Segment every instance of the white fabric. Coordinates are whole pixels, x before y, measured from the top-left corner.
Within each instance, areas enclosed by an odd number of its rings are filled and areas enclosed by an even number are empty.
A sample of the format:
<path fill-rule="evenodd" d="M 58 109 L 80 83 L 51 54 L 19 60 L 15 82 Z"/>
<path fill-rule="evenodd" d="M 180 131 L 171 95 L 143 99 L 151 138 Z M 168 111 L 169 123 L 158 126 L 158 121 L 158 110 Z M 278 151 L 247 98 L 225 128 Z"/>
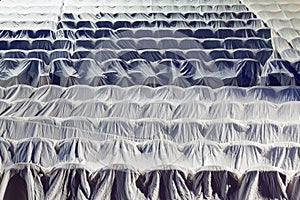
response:
<path fill-rule="evenodd" d="M 297 199 L 299 195 L 300 147 L 299 127 L 300 88 L 293 85 L 300 85 L 299 70 L 299 4 L 297 0 L 275 1 L 244 0 L 245 5 L 236 0 L 123 0 L 119 1 L 97 0 L 49 0 L 45 1 L 1 0 L 0 5 L 0 78 L 0 199 L 158 199 Z"/>

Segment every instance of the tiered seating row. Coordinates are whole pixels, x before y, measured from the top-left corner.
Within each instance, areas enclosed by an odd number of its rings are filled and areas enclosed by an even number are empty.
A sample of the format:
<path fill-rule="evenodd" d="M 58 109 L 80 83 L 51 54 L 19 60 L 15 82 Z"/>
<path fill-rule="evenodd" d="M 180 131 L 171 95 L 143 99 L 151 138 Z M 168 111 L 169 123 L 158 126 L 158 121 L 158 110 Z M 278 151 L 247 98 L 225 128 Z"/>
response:
<path fill-rule="evenodd" d="M 60 21 L 57 26 L 57 29 L 85 29 L 108 28 L 116 29 L 123 28 L 171 28 L 176 29 L 185 27 L 188 28 L 199 28 L 203 27 L 214 28 L 235 28 L 233 29 L 240 28 L 252 28 L 254 29 L 266 27 L 260 19 L 236 20 L 234 19 L 226 21 L 224 20 L 210 20 L 206 21 L 200 20 L 188 20 L 190 21 L 184 20 L 159 20 L 155 19 L 149 20 L 120 20 L 116 19 L 115 23 L 109 20 L 93 22 L 91 21 Z"/>
<path fill-rule="evenodd" d="M 114 50 L 125 49 L 142 50 L 147 49 L 170 50 L 175 49 L 179 50 L 200 49 L 247 49 L 258 49 L 267 48 L 272 49 L 271 39 L 264 39 L 256 37 L 251 37 L 247 39 L 234 37 L 230 37 L 223 39 L 214 39 L 210 38 L 206 39 L 197 39 L 188 37 L 184 35 L 184 33 L 179 32 L 174 34 L 182 35 L 182 37 L 175 38 L 169 37 L 158 39 L 152 39 L 147 35 L 148 31 L 135 33 L 146 36 L 138 39 L 129 38 L 111 39 L 106 38 L 98 39 L 78 39 L 73 42 L 71 40 L 65 39 L 57 40 L 53 41 L 45 39 L 32 40 L 24 39 L 16 39 L 10 40 L 0 39 L 0 50 L 27 50 L 38 49 L 45 50 L 62 49 L 65 47 L 74 46 L 73 48 L 74 50 L 87 49 L 93 50 L 108 49 Z M 71 51 L 72 49 L 66 49 Z"/>
<path fill-rule="evenodd" d="M 299 116 L 300 104 L 297 102 L 289 102 L 282 104 L 278 104 L 262 101 L 257 101 L 249 103 L 233 102 L 219 102 L 215 103 L 199 101 L 185 101 L 181 102 L 167 101 L 159 101 L 155 100 L 142 103 L 128 100 L 110 103 L 103 101 L 96 100 L 90 101 L 84 101 L 79 104 L 73 100 L 58 99 L 53 101 L 43 102 L 36 100 L 22 100 L 9 102 L 5 100 L 0 100 L 0 116 L 23 117 L 45 116 L 62 118 L 65 117 L 78 117 L 101 118 L 107 118 L 118 117 L 128 119 L 151 119 L 174 120 L 178 119 L 207 120 L 227 119 L 242 120 L 271 120 L 285 122 L 298 120 Z M 158 115 L 159 111 L 163 112 L 165 114 Z M 264 112 L 258 112 L 264 109 Z M 96 108 L 97 112 L 93 112 Z"/>
<path fill-rule="evenodd" d="M 198 57 L 188 59 L 180 53 L 166 52 L 166 54 L 161 54 L 159 50 L 145 50 L 138 53 L 135 51 L 120 51 L 119 58 L 115 58 L 116 55 L 108 51 L 99 51 L 95 55 L 83 52 L 77 52 L 80 59 L 69 60 L 68 51 L 54 51 L 51 55 L 53 59 L 48 66 L 41 59 L 49 60 L 47 56 L 40 59 L 12 59 L 6 58 L 0 60 L 0 64 L 1 68 L 0 72 L 2 75 L 0 85 L 5 87 L 15 84 L 27 84 L 35 86 L 51 83 L 63 86 L 69 86 L 78 84 L 82 84 L 95 86 L 109 84 L 122 86 L 141 85 L 146 85 L 154 87 L 165 85 L 175 85 L 183 87 L 187 87 L 195 85 L 206 85 L 214 88 L 228 85 L 248 87 L 258 85 L 275 86 L 296 85 L 300 85 L 299 62 L 290 62 L 280 59 L 272 59 L 268 60 L 261 71 L 261 64 L 253 59 L 218 59 L 214 61 L 204 61 L 205 59 L 214 58 L 212 54 L 209 57 L 206 53 L 200 56 L 201 51 L 189 52 L 190 54 L 195 53 Z M 35 56 L 44 56 L 38 52 L 30 52 Z M 12 51 L 6 53 L 11 53 L 18 57 L 18 53 Z M 173 57 L 166 58 L 167 53 L 171 54 L 173 53 Z M 96 57 L 83 59 L 81 54 L 87 57 Z M 258 51 L 263 54 L 271 51 Z M 214 50 L 213 53 L 225 53 Z M 31 79 L 27 79 L 29 70 Z M 182 59 L 176 58 L 182 55 Z M 25 57 L 24 52 L 21 57 Z M 66 57 L 57 59 L 56 57 Z"/>
<path fill-rule="evenodd" d="M 250 29 L 252 28 L 240 28 L 235 30 L 228 28 L 220 28 L 216 29 L 212 28 L 183 28 L 183 27 L 175 29 L 175 28 L 158 28 L 151 27 L 153 28 L 142 28 L 136 29 L 126 28 L 122 28 L 115 30 L 110 28 L 88 29 L 83 29 L 73 30 L 69 29 L 56 31 L 48 29 L 34 30 L 5 30 L 7 29 L 0 30 L 0 39 L 4 40 L 17 39 L 47 39 L 52 41 L 69 38 L 70 40 L 83 39 L 87 38 L 92 40 L 94 39 L 107 37 L 111 39 L 126 38 L 130 38 L 135 39 L 148 37 L 157 39 L 164 38 L 176 38 L 189 37 L 201 39 L 208 39 L 215 38 L 224 39 L 229 37 L 246 38 L 250 38 L 255 37 L 265 39 L 269 39 L 271 35 L 270 29 L 266 28 Z"/>
<path fill-rule="evenodd" d="M 183 88 L 174 86 L 164 86 L 156 88 L 145 86 L 140 86 L 136 85 L 131 87 L 121 87 L 108 85 L 99 87 L 92 87 L 84 85 L 79 85 L 71 87 L 64 87 L 53 85 L 47 85 L 37 88 L 26 85 L 17 85 L 12 87 L 2 88 L 0 86 L 0 95 L 1 99 L 8 101 L 24 100 L 28 99 L 43 102 L 62 99 L 84 102 L 93 100 L 111 103 L 115 103 L 126 99 L 129 101 L 138 103 L 143 102 L 161 101 L 162 102 L 172 102 L 173 104 L 182 103 L 190 101 L 201 101 L 210 103 L 214 102 L 227 101 L 239 102 L 244 103 L 256 101 L 264 101 L 274 103 L 286 103 L 292 101 L 300 101 L 300 87 L 293 86 L 285 87 L 253 87 L 249 88 L 237 87 L 223 87 L 216 89 L 204 86 L 195 86 L 187 88 Z"/>
<path fill-rule="evenodd" d="M 129 87 L 123 87 L 108 85 L 97 87 L 92 87 L 85 85 L 79 85 L 71 87 L 64 87 L 53 85 L 47 85 L 37 88 L 26 85 L 16 85 L 5 88 L 0 87 L 0 95 L 1 99 L 10 101 L 30 99 L 45 102 L 54 100 L 63 99 L 85 102 L 86 101 L 95 100 L 114 103 L 126 99 L 133 102 L 142 102 L 163 101 L 177 103 L 175 102 L 197 101 L 212 102 L 227 101 L 242 102 L 265 101 L 275 103 L 283 103 L 293 101 L 300 101 L 300 87 L 295 86 L 281 87 L 267 87 L 257 86 L 249 88 L 237 87 L 223 87 L 216 89 L 204 86 L 195 86 L 187 88 L 183 88 L 174 86 L 164 86 L 156 88 L 145 86 L 137 85 Z"/>
<path fill-rule="evenodd" d="M 26 84 L 36 86 L 50 83 L 65 86 L 70 86 L 76 84 L 83 84 L 95 86 L 109 84 L 124 86 L 137 85 L 148 85 L 154 87 L 164 85 L 177 85 L 183 87 L 188 87 L 194 85 L 207 85 L 214 88 L 226 85 L 247 86 L 252 86 L 257 85 L 260 74 L 260 65 L 256 60 L 250 59 L 238 60 L 220 59 L 208 63 L 195 59 L 187 60 L 183 62 L 179 63 L 170 59 L 166 60 L 162 60 L 158 63 L 150 63 L 148 60 L 156 61 L 158 54 L 148 51 L 143 55 L 148 59 L 134 59 L 127 63 L 120 59 L 114 59 L 108 60 L 100 64 L 91 59 L 86 59 L 73 62 L 67 59 L 54 59 L 47 68 L 43 61 L 36 59 L 17 60 L 13 59 L 2 59 L 0 63 L 1 75 L 2 75 L 0 85 L 6 87 L 15 84 Z"/>
<path fill-rule="evenodd" d="M 61 165 L 51 169 L 46 169 L 33 164 L 18 164 L 9 167 L 4 170 L 0 187 L 1 193 L 0 198 L 7 199 L 13 199 L 21 196 L 30 199 L 68 199 L 72 198 L 77 199 L 142 199 L 173 199 L 178 198 L 186 200 L 206 198 L 225 199 L 261 199 L 265 198 L 272 199 L 297 199 L 299 196 L 299 173 L 294 173 L 290 175 L 283 171 L 275 168 L 255 169 L 250 169 L 240 176 L 236 173 L 223 167 L 204 167 L 194 171 L 188 171 L 185 169 L 173 166 L 163 166 L 158 168 L 139 171 L 129 165 L 112 165 L 91 170 L 86 166 L 82 165 L 70 164 Z"/>
<path fill-rule="evenodd" d="M 240 12 L 228 10 L 226 11 L 207 11 L 203 12 L 199 11 L 183 12 L 177 11 L 179 12 L 172 12 L 168 11 L 162 12 L 149 12 L 125 13 L 121 11 L 117 13 L 109 12 L 101 12 L 96 14 L 90 13 L 61 13 L 61 20 L 67 20 L 65 21 L 72 20 L 76 21 L 85 20 L 95 22 L 95 21 L 109 20 L 114 21 L 119 20 L 117 21 L 130 20 L 147 20 L 151 21 L 155 19 L 156 20 L 168 20 L 166 21 L 175 20 L 215 20 L 213 19 L 227 20 L 242 19 L 246 20 L 256 18 L 253 12 L 247 11 L 240 11 Z M 15 14 L 10 14 L 13 16 Z"/>
<path fill-rule="evenodd" d="M 156 168 L 160 166 L 169 164 L 187 168 L 191 170 L 197 170 L 199 166 L 203 167 L 212 166 L 222 166 L 236 171 L 243 172 L 251 168 L 264 166 L 275 167 L 285 170 L 295 171 L 299 171 L 300 149 L 299 144 L 284 143 L 273 145 L 263 145 L 249 142 L 242 144 L 238 143 L 227 144 L 221 145 L 217 143 L 199 140 L 180 145 L 169 141 L 159 140 L 153 140 L 140 143 L 136 143 L 126 140 L 118 140 L 96 141 L 91 140 L 74 138 L 56 141 L 43 138 L 27 138 L 29 139 L 19 141 L 1 140 L 0 144 L 1 152 L 1 169 L 8 167 L 12 164 L 17 163 L 32 163 L 51 168 L 63 163 L 85 163 L 90 164 L 92 169 L 115 164 L 126 164 L 132 165 L 141 170 Z M 132 152 L 129 156 L 127 152 Z"/>
<path fill-rule="evenodd" d="M 80 3 L 78 2 L 71 4 L 65 4 L 62 11 L 65 13 L 82 14 L 87 13 L 96 15 L 101 12 L 112 13 L 118 13 L 122 12 L 129 13 L 144 13 L 163 12 L 167 13 L 174 12 L 186 13 L 191 12 L 197 12 L 201 13 L 206 12 L 224 12 L 228 11 L 239 12 L 248 11 L 248 8 L 244 5 L 240 4 L 240 2 L 222 4 L 218 3 L 214 4 L 210 1 L 206 3 L 197 3 L 190 5 L 180 3 L 179 6 L 177 2 L 172 4 L 166 4 L 164 5 L 156 4 L 153 2 L 147 5 L 142 5 L 141 1 L 133 5 L 128 5 L 128 1 L 122 5 L 114 5 L 110 2 L 110 6 L 105 3 L 99 4 L 98 5 L 94 3 L 89 5 L 85 1 L 83 5 L 77 5 Z"/>
<path fill-rule="evenodd" d="M 45 117 L 40 116 L 34 117 L 1 117 L 1 137 L 9 139 L 20 140 L 32 137 L 41 137 L 58 140 L 76 137 L 89 139 L 95 141 L 99 141 L 115 139 L 124 139 L 133 142 L 145 142 L 151 140 L 164 140 L 178 144 L 188 143 L 192 141 L 201 140 L 212 141 L 218 143 L 228 143 L 237 142 L 237 144 L 252 142 L 263 144 L 267 144 L 285 142 L 300 142 L 299 134 L 300 128 L 299 123 L 294 119 L 290 122 L 284 121 L 282 122 L 256 119 L 252 121 L 245 121 L 231 120 L 223 118 L 215 120 L 206 120 L 200 121 L 193 119 L 182 119 L 166 121 L 157 117 L 157 113 L 162 112 L 156 108 L 151 110 L 158 112 L 151 115 L 149 107 L 148 113 L 149 119 L 130 120 L 123 118 L 100 118 L 78 117 L 69 117 L 63 114 L 64 108 L 68 114 L 67 103 L 65 107 L 61 106 L 62 111 L 55 110 L 61 118 Z M 34 108 L 30 108 L 31 111 L 35 112 Z M 286 115 L 287 111 L 282 113 Z M 163 104 L 160 106 L 167 106 Z"/>

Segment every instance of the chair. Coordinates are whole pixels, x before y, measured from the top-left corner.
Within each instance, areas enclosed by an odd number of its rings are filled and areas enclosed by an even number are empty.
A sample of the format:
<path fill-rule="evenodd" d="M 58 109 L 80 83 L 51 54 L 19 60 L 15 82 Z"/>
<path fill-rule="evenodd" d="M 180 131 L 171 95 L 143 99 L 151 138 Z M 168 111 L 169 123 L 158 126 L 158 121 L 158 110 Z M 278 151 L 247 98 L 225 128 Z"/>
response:
<path fill-rule="evenodd" d="M 221 48 L 223 47 L 222 43 L 220 39 L 209 39 L 202 41 L 202 43 L 200 44 L 200 48 L 202 44 L 202 47 L 204 49 L 212 49 Z"/>
<path fill-rule="evenodd" d="M 39 49 L 46 50 L 50 51 L 48 50 L 53 50 L 53 46 L 51 41 L 46 39 L 35 39 L 37 40 L 33 40 L 32 45 L 32 49 Z"/>
<path fill-rule="evenodd" d="M 99 29 L 95 31 L 95 38 L 110 38 L 114 37 L 114 34 L 112 30 L 110 29 Z"/>
<path fill-rule="evenodd" d="M 267 39 L 271 38 L 271 29 L 269 28 L 261 28 L 257 30 L 257 32 L 256 36 L 262 38 Z"/>
<path fill-rule="evenodd" d="M 152 30 L 148 29 L 138 29 L 140 30 L 136 30 L 135 34 L 134 32 L 134 37 L 137 38 L 152 37 L 153 37 L 154 34 Z"/>
<path fill-rule="evenodd" d="M 200 42 L 198 40 L 194 39 L 184 39 L 180 41 L 179 46 L 182 49 L 203 49 L 203 47 L 206 48 L 203 46 L 202 46 Z"/>
<path fill-rule="evenodd" d="M 255 49 L 269 48 L 269 47 L 267 43 L 264 39 L 258 38 L 249 38 L 251 39 L 247 39 L 245 42 L 245 44 L 246 48 Z"/>
<path fill-rule="evenodd" d="M 208 26 L 208 25 L 205 21 L 199 20 L 195 21 L 193 20 L 189 22 L 189 26 L 195 28 L 207 28 Z"/>
<path fill-rule="evenodd" d="M 212 28 L 226 28 L 227 26 L 226 22 L 222 20 L 210 20 L 209 22 L 208 20 L 207 26 L 208 26 Z"/>
<path fill-rule="evenodd" d="M 79 40 L 76 40 L 75 44 L 75 48 L 76 50 L 83 49 L 95 49 L 95 44 L 93 40 L 88 40 L 84 39 L 86 40 L 82 39 L 77 39 Z"/>
<path fill-rule="evenodd" d="M 137 41 L 137 48 L 138 50 L 151 49 L 159 49 L 157 44 L 155 40 L 153 39 L 141 39 Z"/>
<path fill-rule="evenodd" d="M 51 61 L 59 58 L 70 59 L 70 55 L 68 51 L 64 50 L 66 51 L 62 50 L 54 50 L 56 51 L 52 51 L 50 55 L 50 59 Z"/>
<path fill-rule="evenodd" d="M 112 28 L 116 30 L 116 29 L 123 28 L 132 28 L 132 23 L 129 21 L 116 21 L 113 25 L 113 27 Z"/>
<path fill-rule="evenodd" d="M 42 30 L 37 30 L 34 34 L 34 38 L 44 38 L 51 39 L 55 39 L 55 32 L 52 30 L 44 29 Z"/>
<path fill-rule="evenodd" d="M 179 45 L 177 40 L 173 39 L 162 38 L 162 39 L 158 41 L 158 48 L 161 49 L 180 49 L 180 45 Z"/>
<path fill-rule="evenodd" d="M 50 61 L 49 54 L 47 51 L 41 50 L 32 50 L 34 51 L 30 51 L 28 54 L 28 58 L 33 58 L 40 59 L 47 65 L 49 65 Z"/>
<path fill-rule="evenodd" d="M 29 50 L 31 49 L 31 45 L 29 41 L 27 40 L 14 40 L 10 42 L 9 49 L 16 49 L 25 50 Z"/>
<path fill-rule="evenodd" d="M 170 37 L 174 37 L 173 31 L 172 31 L 168 29 L 158 29 L 160 30 L 155 30 L 153 36 L 155 38 L 159 38 Z"/>
<path fill-rule="evenodd" d="M 93 22 L 89 21 L 78 21 L 77 24 L 77 29 L 91 29 L 96 28 L 96 26 Z"/>
<path fill-rule="evenodd" d="M 197 38 L 201 39 L 214 38 L 215 36 L 214 37 L 214 33 L 211 29 L 203 28 L 201 29 L 197 29 L 194 33 L 194 37 Z"/>
<path fill-rule="evenodd" d="M 135 50 L 120 50 L 118 53 L 118 58 L 119 58 L 127 62 L 131 60 L 138 59 L 142 58 L 141 57 L 139 53 Z"/>
<path fill-rule="evenodd" d="M 82 39 L 86 38 L 87 39 L 91 39 L 96 38 L 95 33 L 93 30 L 87 29 L 82 29 L 80 30 L 76 30 L 76 32 L 74 34 L 76 39 Z"/>
<path fill-rule="evenodd" d="M 54 41 L 53 45 L 53 49 L 65 49 L 70 51 L 73 50 L 74 47 L 72 46 L 74 46 L 72 42 L 73 41 L 71 41 L 67 39 L 58 39 Z"/>
<path fill-rule="evenodd" d="M 116 43 L 115 41 L 107 38 L 102 38 L 104 39 L 99 39 L 95 40 L 94 50 L 95 49 L 118 49 L 120 48 Z"/>
<path fill-rule="evenodd" d="M 241 12 L 237 12 L 236 14 L 236 18 L 241 19 L 252 19 L 256 18 L 255 14 L 253 12 L 247 11 L 243 11 Z"/>
<path fill-rule="evenodd" d="M 152 21 L 149 25 L 149 27 L 162 28 L 170 28 L 170 23 L 169 25 L 168 21 L 162 20 L 156 20 Z"/>
<path fill-rule="evenodd" d="M 112 29 L 113 27 L 113 23 L 110 21 L 97 21 L 96 23 L 96 27 L 99 28 L 108 28 Z"/>
<path fill-rule="evenodd" d="M 264 66 L 266 62 L 270 59 L 274 51 L 272 50 L 274 49 L 260 49 L 256 52 L 255 57 L 262 65 L 263 66 Z"/>
<path fill-rule="evenodd" d="M 52 60 L 49 66 L 50 69 L 49 76 L 52 84 L 54 84 L 66 87 L 66 86 L 70 86 L 75 84 L 76 83 L 75 78 L 79 75 L 77 75 L 76 71 L 73 66 L 73 62 L 70 60 L 63 58 L 58 59 Z"/>
<path fill-rule="evenodd" d="M 0 30 L 0 39 L 8 39 L 13 38 L 15 33 L 11 30 Z"/>
<path fill-rule="evenodd" d="M 116 45 L 121 49 L 137 49 L 137 45 L 133 39 L 119 39 L 118 41 L 117 39 Z"/>
<path fill-rule="evenodd" d="M 117 38 L 132 38 L 136 37 L 134 35 L 133 29 L 132 31 L 130 28 L 124 28 L 124 29 L 122 28 L 121 30 L 121 28 L 117 30 L 116 29 L 115 34 Z"/>
<path fill-rule="evenodd" d="M 96 51 L 95 55 L 95 59 L 96 61 L 101 63 L 111 59 L 115 59 L 119 58 L 119 57 L 115 51 L 106 49 L 104 50 L 100 50 Z"/>
<path fill-rule="evenodd" d="M 76 22 L 74 21 L 60 21 L 57 26 L 58 29 L 76 29 L 77 27 Z"/>
<path fill-rule="evenodd" d="M 241 59 L 236 65 L 236 70 L 237 74 L 236 75 L 237 85 L 241 87 L 252 87 L 257 85 L 260 77 L 261 69 L 260 64 L 257 60 L 251 59 Z"/>
<path fill-rule="evenodd" d="M 186 58 L 186 56 L 183 51 L 179 50 L 166 50 L 164 56 L 166 59 L 179 60 L 185 60 Z"/>
<path fill-rule="evenodd" d="M 250 58 L 254 58 L 254 54 L 253 51 L 246 49 L 237 49 L 233 51 L 233 58 L 236 59 L 241 59 Z"/>
<path fill-rule="evenodd" d="M 228 59 L 232 59 L 232 57 L 229 51 L 227 50 L 223 50 L 224 49 L 220 50 L 214 50 L 210 51 L 209 55 L 211 56 L 212 60 L 220 59 L 221 58 Z"/>
<path fill-rule="evenodd" d="M 243 20 L 232 19 L 234 20 L 228 20 L 227 23 L 227 27 L 230 28 L 243 28 L 247 25 L 246 24 Z"/>
<path fill-rule="evenodd" d="M 174 36 L 176 38 L 191 37 L 193 37 L 194 34 L 192 30 L 190 29 L 177 29 L 176 31 L 175 29 Z"/>
<path fill-rule="evenodd" d="M 256 34 L 254 30 L 250 28 L 240 28 L 239 30 L 238 28 L 235 32 L 235 37 L 246 38 L 252 37 L 256 37 Z"/>
<path fill-rule="evenodd" d="M 217 29 L 215 33 L 216 38 L 223 39 L 230 37 L 234 37 L 234 31 L 232 29 L 226 28 L 219 28 L 221 29 Z"/>
<path fill-rule="evenodd" d="M 227 49 L 234 49 L 245 48 L 244 41 L 242 39 L 236 38 L 226 38 L 224 41 L 224 48 Z"/>
<path fill-rule="evenodd" d="M 75 50 L 71 57 L 73 59 L 79 59 L 90 58 L 95 59 L 95 57 L 94 52 L 93 52 L 89 50 Z"/>
<path fill-rule="evenodd" d="M 161 53 L 157 50 L 144 50 L 143 52 L 142 50 L 141 57 L 142 58 L 148 61 L 153 62 L 161 60 L 163 57 Z"/>
<path fill-rule="evenodd" d="M 0 40 L 0 50 L 9 50 L 9 42 L 6 40 Z"/>

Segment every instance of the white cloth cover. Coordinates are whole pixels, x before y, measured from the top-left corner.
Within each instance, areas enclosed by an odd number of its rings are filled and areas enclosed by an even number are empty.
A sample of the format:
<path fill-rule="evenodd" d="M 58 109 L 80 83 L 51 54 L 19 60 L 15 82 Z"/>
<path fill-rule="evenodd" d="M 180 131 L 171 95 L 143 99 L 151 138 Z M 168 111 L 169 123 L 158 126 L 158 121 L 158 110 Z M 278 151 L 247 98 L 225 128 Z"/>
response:
<path fill-rule="evenodd" d="M 0 0 L 0 200 L 57 199 L 151 199 L 155 200 L 178 199 L 299 199 L 300 144 L 299 127 L 300 107 L 299 45 L 300 5 L 296 0 L 279 1 L 239 0 L 123 0 L 116 1 L 99 0 L 37 0 Z"/>

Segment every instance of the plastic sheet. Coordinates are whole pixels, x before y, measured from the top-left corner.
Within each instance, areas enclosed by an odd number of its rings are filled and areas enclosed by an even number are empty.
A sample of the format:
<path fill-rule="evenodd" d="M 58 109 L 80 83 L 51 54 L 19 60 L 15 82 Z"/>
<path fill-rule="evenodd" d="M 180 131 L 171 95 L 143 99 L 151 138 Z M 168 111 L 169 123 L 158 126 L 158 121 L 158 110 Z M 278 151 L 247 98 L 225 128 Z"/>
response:
<path fill-rule="evenodd" d="M 245 5 L 236 0 L 166 0 L 123 0 L 119 1 L 91 0 L 85 1 L 63 0 L 33 1 L 1 0 L 0 5 L 0 168 L 1 177 L 0 199 L 192 199 L 298 199 L 298 179 L 300 154 L 299 119 L 300 99 L 299 80 L 299 3 L 275 2 L 270 0 L 262 4 L 257 0 L 244 0 Z"/>

